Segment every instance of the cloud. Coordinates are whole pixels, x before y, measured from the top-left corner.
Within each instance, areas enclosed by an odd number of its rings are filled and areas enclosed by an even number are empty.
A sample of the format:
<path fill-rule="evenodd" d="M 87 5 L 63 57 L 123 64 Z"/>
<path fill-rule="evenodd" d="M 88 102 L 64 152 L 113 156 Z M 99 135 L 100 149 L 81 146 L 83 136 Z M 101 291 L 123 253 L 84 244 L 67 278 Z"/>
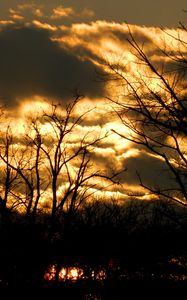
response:
<path fill-rule="evenodd" d="M 28 12 L 26 13 L 30 12 L 34 15 L 38 17 L 43 17 L 44 15 L 43 10 L 43 6 L 41 5 L 37 5 L 33 3 L 25 3 L 23 4 L 19 4 L 16 9 L 17 9 L 18 12 L 22 12 L 23 13 Z"/>
<path fill-rule="evenodd" d="M 85 22 L 86 21 L 95 18 L 95 13 L 92 9 L 85 7 L 81 8 L 81 9 L 70 6 L 58 5 L 59 1 L 53 2 L 55 1 L 49 1 L 48 3 L 36 2 L 38 3 L 31 2 L 33 3 L 23 3 L 15 5 L 12 4 L 11 8 L 8 8 L 8 13 L 10 18 L 18 21 L 25 19 L 25 22 L 32 22 L 33 18 L 44 23 L 50 23 L 49 25 L 53 26 L 62 25 L 62 22 L 69 25 L 73 23 Z"/>
<path fill-rule="evenodd" d="M 140 149 L 133 150 L 132 147 L 129 151 L 131 152 L 129 156 L 124 154 L 124 161 L 123 163 L 127 170 L 123 175 L 123 177 L 121 177 L 121 181 L 127 184 L 131 185 L 136 185 L 140 184 L 138 176 L 139 175 L 144 185 L 153 188 L 157 187 L 158 188 L 162 188 L 177 187 L 177 184 L 173 175 L 170 171 L 165 162 L 155 156 L 154 156 L 144 150 Z"/>
<path fill-rule="evenodd" d="M 49 24 L 48 23 L 44 23 L 37 20 L 33 20 L 32 23 L 34 25 L 38 28 L 43 29 L 51 30 L 52 31 L 56 31 L 57 29 L 57 27 Z"/>
<path fill-rule="evenodd" d="M 99 20 L 91 23 L 76 23 L 66 29 L 67 41 L 71 36 L 71 42 L 69 46 L 73 45 L 74 49 L 84 52 L 86 56 L 91 54 L 93 58 L 101 59 L 108 58 L 112 61 L 116 60 L 120 66 L 122 64 L 126 64 L 130 62 L 132 66 L 137 61 L 136 52 L 129 43 L 131 33 L 136 42 L 140 47 L 146 53 L 150 60 L 159 65 L 168 64 L 172 61 L 162 53 L 167 50 L 170 55 L 182 53 L 184 56 L 186 52 L 185 46 L 181 47 L 180 43 L 177 44 L 177 32 L 181 39 L 186 40 L 186 35 L 181 30 L 177 31 L 166 29 L 164 32 L 161 28 L 144 27 L 122 23 L 108 22 Z M 74 37 L 74 44 L 72 41 Z M 172 38 L 176 36 L 176 39 Z M 173 61 L 172 63 L 175 68 Z"/>
<path fill-rule="evenodd" d="M 5 25 L 5 26 L 9 25 L 14 24 L 14 21 L 10 20 L 0 20 L 0 25 Z"/>
<path fill-rule="evenodd" d="M 115 151 L 115 147 L 109 145 L 103 141 L 103 147 L 97 148 L 96 146 L 93 150 L 91 156 L 93 160 L 99 169 L 103 169 L 107 168 L 115 171 L 116 172 L 124 170 L 118 177 L 123 188 L 125 193 L 131 193 L 139 191 L 144 194 L 146 192 L 140 186 L 140 182 L 139 175 L 142 182 L 145 186 L 152 188 L 162 189 L 173 188 L 178 188 L 176 181 L 174 176 L 166 165 L 164 161 L 144 150 L 135 148 L 130 144 L 129 149 L 124 149 L 122 154 Z M 136 189 L 132 188 L 136 186 Z"/>
<path fill-rule="evenodd" d="M 33 9 L 34 6 L 35 8 L 35 4 L 31 3 L 25 3 L 23 4 L 19 4 L 17 5 L 17 9 L 22 11 L 27 10 Z"/>
<path fill-rule="evenodd" d="M 95 16 L 95 12 L 92 10 L 88 8 L 85 8 L 79 12 L 75 11 L 72 7 L 65 7 L 61 5 L 61 6 L 56 7 L 52 9 L 52 13 L 49 17 L 50 19 L 55 20 L 59 20 L 63 18 L 64 19 L 73 18 L 72 20 L 75 22 L 76 19 L 80 21 L 80 19 L 89 19 L 94 17 Z"/>
<path fill-rule="evenodd" d="M 103 94 L 103 86 L 93 80 L 95 70 L 99 70 L 91 61 L 78 59 L 75 55 L 60 47 L 58 43 L 51 40 L 51 37 L 48 31 L 36 28 L 18 25 L 16 26 L 10 26 L 1 30 L 0 35 L 0 55 L 1 59 L 0 78 L 0 98 L 2 102 L 9 106 L 14 105 L 18 99 L 29 97 L 35 95 L 40 95 L 61 99 L 67 99 L 72 97 L 73 92 L 76 88 L 82 93 L 91 98 L 96 97 L 101 97 Z"/>
<path fill-rule="evenodd" d="M 21 15 L 15 14 L 11 14 L 10 17 L 11 18 L 18 21 L 22 20 L 25 18 Z"/>
<path fill-rule="evenodd" d="M 95 12 L 92 10 L 88 8 L 85 8 L 79 13 L 79 17 L 84 18 L 91 18 L 95 16 Z"/>
<path fill-rule="evenodd" d="M 34 10 L 33 9 L 33 14 L 38 17 L 43 17 L 43 13 L 41 9 L 37 8 Z"/>
<path fill-rule="evenodd" d="M 26 3 L 24 4 L 19 4 L 17 7 L 18 12 L 26 12 L 24 11 L 28 12 L 32 12 L 32 14 L 38 17 L 43 17 L 44 13 L 43 12 L 43 8 L 40 4 L 40 6 L 33 3 Z"/>
<path fill-rule="evenodd" d="M 12 9 L 11 7 L 9 10 L 9 14 L 10 18 L 16 21 L 22 21 L 24 18 L 25 17 L 21 15 L 20 12 L 20 11 Z"/>
<path fill-rule="evenodd" d="M 74 8 L 69 7 L 59 6 L 55 8 L 53 8 L 53 14 L 51 16 L 52 19 L 56 19 L 65 18 L 69 17 L 75 14 L 74 10 L 72 9 Z"/>
<path fill-rule="evenodd" d="M 128 43 L 129 33 L 129 28 L 126 23 L 121 24 L 112 22 L 100 21 L 88 23 L 83 22 L 79 23 L 75 23 L 70 26 L 62 27 L 58 27 L 63 29 L 58 31 L 58 39 L 60 43 L 61 41 L 68 46 L 71 51 L 78 53 L 83 56 L 89 57 L 101 64 L 105 65 L 107 60 L 112 62 L 116 61 L 119 65 L 124 63 L 126 64 L 133 59 L 132 48 L 130 51 L 130 44 Z M 140 45 L 144 45 L 144 48 L 148 49 L 152 48 L 152 38 L 148 28 L 142 28 L 139 26 L 132 25 L 130 27 L 135 39 Z M 152 36 L 157 29 L 150 28 Z"/>

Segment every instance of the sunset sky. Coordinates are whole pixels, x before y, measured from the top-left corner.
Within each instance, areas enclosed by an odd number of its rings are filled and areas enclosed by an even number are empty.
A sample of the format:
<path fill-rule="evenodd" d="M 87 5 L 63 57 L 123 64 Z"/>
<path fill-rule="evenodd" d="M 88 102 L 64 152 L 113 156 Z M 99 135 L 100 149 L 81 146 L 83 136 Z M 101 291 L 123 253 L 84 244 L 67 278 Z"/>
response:
<path fill-rule="evenodd" d="M 187 7 L 186 0 L 173 1 L 169 0 L 161 1 L 136 0 L 126 1 L 122 0 L 110 1 L 96 0 L 92 1 L 80 0 L 59 1 L 55 0 L 22 1 L 16 0 L 1 0 L 0 6 L 0 101 L 11 118 L 11 122 L 14 126 L 14 134 L 19 135 L 24 125 L 25 114 L 35 113 L 43 107 L 44 100 L 59 101 L 64 107 L 73 96 L 73 92 L 76 88 L 85 96 L 78 109 L 80 113 L 88 109 L 95 108 L 88 115 L 83 125 L 79 128 L 80 132 L 87 132 L 104 133 L 109 132 L 109 136 L 103 141 L 101 146 L 93 148 L 93 157 L 98 169 L 112 168 L 118 171 L 126 168 L 128 170 L 120 175 L 121 185 L 115 188 L 120 198 L 126 198 L 127 194 L 134 192 L 141 192 L 142 199 L 146 197 L 145 192 L 140 189 L 137 173 L 141 174 L 142 180 L 148 185 L 164 186 L 170 182 L 163 162 L 155 156 L 123 139 L 110 130 L 114 129 L 122 134 L 126 129 L 112 112 L 111 105 L 107 100 L 107 96 L 117 99 L 122 93 L 122 87 L 110 82 L 100 82 L 96 74 L 107 73 L 105 65 L 106 61 L 110 63 L 120 62 L 121 68 L 124 67 L 129 76 L 133 76 L 136 70 L 131 63 L 133 58 L 127 39 L 129 31 L 128 23 L 135 38 L 139 44 L 144 44 L 144 48 L 154 61 L 161 63 L 167 61 L 157 53 L 157 47 L 163 45 L 163 40 L 169 48 L 172 39 L 159 28 L 164 27 L 167 33 L 175 35 L 179 21 L 186 23 L 187 15 L 185 11 Z"/>
<path fill-rule="evenodd" d="M 82 0 L 37 0 L 33 1 L 17 0 L 2 0 L 0 3 L 0 17 L 5 20 L 8 17 L 19 20 L 19 16 L 23 17 L 27 16 L 30 20 L 37 17 L 42 20 L 47 20 L 53 14 L 52 11 L 60 6 L 64 6 L 66 9 L 66 14 L 69 14 L 70 18 L 66 18 L 65 15 L 60 18 L 60 14 L 58 13 L 59 18 L 53 19 L 53 23 L 66 23 L 83 22 L 94 21 L 99 19 L 101 20 L 121 22 L 127 22 L 131 24 L 154 26 L 176 26 L 179 21 L 185 21 L 185 15 L 184 11 L 186 8 L 186 1 L 184 0 L 173 1 L 167 0 L 162 1 L 162 0 L 153 1 L 143 0 L 139 1 L 137 0 L 125 1 L 123 0 L 109 1 L 99 0 L 90 1 Z M 19 10 L 19 4 L 26 9 Z M 12 13 L 11 13 L 10 9 L 12 9 Z M 14 9 L 16 13 L 13 13 Z"/>

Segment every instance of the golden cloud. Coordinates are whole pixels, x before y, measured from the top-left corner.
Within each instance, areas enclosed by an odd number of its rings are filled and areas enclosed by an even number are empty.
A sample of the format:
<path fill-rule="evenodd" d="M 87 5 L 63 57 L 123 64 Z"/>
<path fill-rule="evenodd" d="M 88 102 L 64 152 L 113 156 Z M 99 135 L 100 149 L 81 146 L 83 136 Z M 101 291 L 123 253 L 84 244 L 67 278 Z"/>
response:
<path fill-rule="evenodd" d="M 55 8 L 53 8 L 53 13 L 51 17 L 51 19 L 53 19 L 66 18 L 72 16 L 74 13 L 74 11 L 72 7 L 65 7 L 61 5 L 62 6 L 59 6 Z"/>
<path fill-rule="evenodd" d="M 14 21 L 10 20 L 0 20 L 0 25 L 4 25 L 5 26 L 9 25 L 14 24 Z"/>
<path fill-rule="evenodd" d="M 39 28 L 44 29 L 46 29 L 52 31 L 56 31 L 57 29 L 57 27 L 53 25 L 47 24 L 49 23 L 44 23 L 37 20 L 33 20 L 32 23 L 34 25 Z"/>
<path fill-rule="evenodd" d="M 17 14 L 11 14 L 10 17 L 11 18 L 15 20 L 23 20 L 24 18 L 24 16 Z"/>

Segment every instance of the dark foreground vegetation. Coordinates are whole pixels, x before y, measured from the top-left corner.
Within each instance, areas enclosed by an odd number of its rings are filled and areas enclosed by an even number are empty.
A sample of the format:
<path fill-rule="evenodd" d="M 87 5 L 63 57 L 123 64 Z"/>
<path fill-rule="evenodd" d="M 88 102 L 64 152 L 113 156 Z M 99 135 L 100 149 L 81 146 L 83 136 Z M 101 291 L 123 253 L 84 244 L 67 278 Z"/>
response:
<path fill-rule="evenodd" d="M 168 287 L 172 290 L 175 286 L 183 290 L 187 283 L 187 244 L 186 240 L 187 216 L 185 207 L 163 201 L 145 201 L 130 200 L 121 205 L 111 202 L 95 202 L 87 204 L 74 216 L 69 217 L 64 213 L 62 220 L 56 224 L 55 231 L 51 235 L 49 215 L 39 215 L 35 223 L 24 215 L 1 209 L 0 220 L 0 289 L 38 288 L 43 290 L 56 291 L 60 290 L 67 295 L 67 299 L 73 299 L 76 293 L 76 299 L 124 299 L 116 297 L 122 292 L 133 290 L 136 286 L 141 290 L 148 287 L 158 291 L 158 287 Z"/>

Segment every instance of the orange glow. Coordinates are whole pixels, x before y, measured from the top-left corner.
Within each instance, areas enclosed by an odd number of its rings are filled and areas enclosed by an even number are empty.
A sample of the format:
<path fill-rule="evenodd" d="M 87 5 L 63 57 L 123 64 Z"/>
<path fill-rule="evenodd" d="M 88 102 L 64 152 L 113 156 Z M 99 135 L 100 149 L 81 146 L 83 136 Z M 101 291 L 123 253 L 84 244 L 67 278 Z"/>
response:
<path fill-rule="evenodd" d="M 59 6 L 53 9 L 53 14 L 51 18 L 54 19 L 58 19 L 63 17 L 67 17 L 73 14 L 74 12 L 74 10 L 70 7 L 65 7 L 61 5 L 62 6 Z"/>
<path fill-rule="evenodd" d="M 11 18 L 15 20 L 22 20 L 25 18 L 23 16 L 16 14 L 11 14 Z"/>
<path fill-rule="evenodd" d="M 58 275 L 58 279 L 61 281 L 69 280 L 71 281 L 75 281 L 81 278 L 83 274 L 83 270 L 81 268 L 75 267 L 62 267 Z M 55 265 L 51 265 L 48 270 L 44 275 L 44 279 L 47 281 L 51 281 L 55 280 L 56 271 L 56 267 Z"/>
<path fill-rule="evenodd" d="M 14 21 L 10 20 L 0 20 L 0 25 L 5 25 L 14 24 Z"/>
<path fill-rule="evenodd" d="M 42 97 L 38 96 L 35 96 L 29 99 L 23 99 L 22 103 L 19 108 L 19 112 L 22 117 L 25 115 L 27 116 L 31 114 L 31 113 L 34 114 L 43 112 L 44 110 L 48 110 L 49 108 L 49 103 L 46 102 Z"/>
<path fill-rule="evenodd" d="M 43 23 L 37 20 L 33 20 L 32 23 L 37 27 L 43 29 L 51 30 L 52 31 L 56 31 L 57 29 L 57 27 L 53 25 L 51 25 L 47 23 Z"/>
<path fill-rule="evenodd" d="M 48 281 L 53 281 L 55 279 L 56 269 L 55 265 L 51 265 L 53 266 L 50 266 L 48 271 L 44 274 L 44 279 Z"/>
<path fill-rule="evenodd" d="M 58 275 L 58 280 L 60 281 L 64 281 L 68 280 L 71 281 L 75 281 L 80 279 L 84 279 L 84 270 L 78 267 L 62 267 Z M 105 269 L 97 270 L 92 269 L 91 274 L 92 279 L 100 281 L 107 279 L 107 275 Z M 56 272 L 56 267 L 57 266 L 53 265 L 51 266 L 50 266 L 46 273 L 44 275 L 44 279 L 47 281 L 53 281 L 55 280 Z"/>

